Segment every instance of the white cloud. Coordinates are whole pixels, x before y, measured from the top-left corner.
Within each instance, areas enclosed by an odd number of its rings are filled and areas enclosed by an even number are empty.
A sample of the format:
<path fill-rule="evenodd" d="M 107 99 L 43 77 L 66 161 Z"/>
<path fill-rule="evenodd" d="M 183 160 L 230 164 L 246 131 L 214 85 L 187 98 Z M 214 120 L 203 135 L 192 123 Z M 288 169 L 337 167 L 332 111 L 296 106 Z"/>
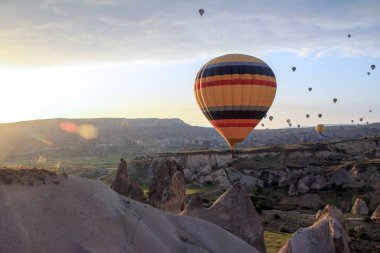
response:
<path fill-rule="evenodd" d="M 0 63 L 4 65 L 11 64 L 41 65 L 48 64 L 116 62 L 134 61 L 139 60 L 176 61 L 233 52 L 250 53 L 259 56 L 272 52 L 284 51 L 297 53 L 300 57 L 313 55 L 320 57 L 335 54 L 344 56 L 361 55 L 380 57 L 380 1 L 374 1 L 272 1 L 254 1 L 243 0 L 237 3 L 230 1 L 178 1 L 158 0 L 154 1 L 124 0 L 85 0 L 79 1 L 69 0 L 55 1 L 51 0 L 27 1 L 0 1 Z M 199 17 L 198 8 L 205 8 L 205 16 Z M 352 34 L 351 40 L 346 37 L 348 32 Z"/>

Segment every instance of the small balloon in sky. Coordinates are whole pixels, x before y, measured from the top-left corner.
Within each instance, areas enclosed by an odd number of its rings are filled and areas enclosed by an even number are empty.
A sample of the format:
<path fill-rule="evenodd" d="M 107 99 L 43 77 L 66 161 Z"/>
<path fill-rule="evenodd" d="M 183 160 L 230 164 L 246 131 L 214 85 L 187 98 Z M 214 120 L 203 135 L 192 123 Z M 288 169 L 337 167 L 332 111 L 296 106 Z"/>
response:
<path fill-rule="evenodd" d="M 370 72 L 367 72 L 367 75 L 370 75 Z"/>
<path fill-rule="evenodd" d="M 312 91 L 312 87 L 310 87 L 308 88 L 309 92 Z"/>
<path fill-rule="evenodd" d="M 371 65 L 371 69 L 373 70 L 377 67 L 375 65 Z"/>
<path fill-rule="evenodd" d="M 292 67 L 292 71 L 295 72 L 296 71 L 296 67 Z"/>
<path fill-rule="evenodd" d="M 199 9 L 199 13 L 202 17 L 205 11 L 204 10 L 204 9 Z"/>
<path fill-rule="evenodd" d="M 269 116 L 269 120 L 272 121 L 273 120 L 273 116 Z"/>
<path fill-rule="evenodd" d="M 347 37 L 350 38 L 351 38 L 351 34 L 348 34 Z"/>
<path fill-rule="evenodd" d="M 300 128 L 300 125 L 298 123 L 297 127 Z"/>
<path fill-rule="evenodd" d="M 318 117 L 321 118 L 322 116 L 322 114 L 318 114 Z"/>
<path fill-rule="evenodd" d="M 337 102 L 337 98 L 334 98 L 333 101 L 335 104 Z"/>
<path fill-rule="evenodd" d="M 292 127 L 292 123 L 289 123 L 289 127 Z"/>
<path fill-rule="evenodd" d="M 372 113 L 372 109 L 370 109 L 369 112 Z"/>
<path fill-rule="evenodd" d="M 351 123 L 354 123 L 354 120 L 351 120 Z"/>
<path fill-rule="evenodd" d="M 262 127 L 264 127 L 264 124 L 261 124 Z"/>
<path fill-rule="evenodd" d="M 288 119 L 285 121 L 289 124 L 291 121 L 292 120 Z"/>
<path fill-rule="evenodd" d="M 267 118 L 267 114 L 265 114 L 263 118 L 265 118 L 263 119 Z"/>
<path fill-rule="evenodd" d="M 360 118 L 360 122 L 364 121 L 363 120 L 363 118 Z"/>
<path fill-rule="evenodd" d="M 308 114 L 306 114 L 306 118 L 309 118 L 311 116 Z"/>

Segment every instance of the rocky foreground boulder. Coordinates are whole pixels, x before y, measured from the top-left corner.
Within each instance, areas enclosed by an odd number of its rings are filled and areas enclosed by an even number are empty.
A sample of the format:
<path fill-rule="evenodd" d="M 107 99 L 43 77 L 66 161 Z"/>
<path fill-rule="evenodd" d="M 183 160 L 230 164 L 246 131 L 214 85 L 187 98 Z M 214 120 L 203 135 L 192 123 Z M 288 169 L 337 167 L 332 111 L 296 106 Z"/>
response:
<path fill-rule="evenodd" d="M 150 205 L 159 209 L 177 214 L 181 212 L 184 208 L 185 200 L 185 191 L 184 174 L 180 166 L 179 167 L 175 161 L 166 161 L 156 170 L 149 188 L 148 196 Z"/>
<path fill-rule="evenodd" d="M 356 198 L 354 205 L 353 205 L 351 210 L 351 214 L 358 215 L 368 215 L 369 209 L 368 211 L 368 207 L 365 201 L 359 198 Z"/>
<path fill-rule="evenodd" d="M 111 183 L 111 188 L 117 192 L 118 193 L 122 195 L 141 202 L 145 201 L 145 197 L 140 185 L 139 182 L 132 181 L 128 175 L 128 170 L 126 161 L 122 158 L 118 168 L 117 171 L 115 178 L 112 184 Z"/>
<path fill-rule="evenodd" d="M 278 253 L 319 253 L 323 252 L 330 253 L 351 253 L 355 252 L 352 247 L 350 239 L 345 229 L 346 225 L 346 222 L 341 211 L 334 207 L 328 204 L 322 212 L 317 220 L 312 226 L 298 230 L 286 244 Z"/>
<path fill-rule="evenodd" d="M 213 223 L 223 228 L 247 242 L 259 251 L 263 253 L 266 253 L 266 248 L 264 240 L 264 232 L 261 220 L 244 188 L 240 183 L 237 183 L 232 186 L 222 195 L 217 199 L 211 207 L 207 208 L 203 207 L 202 200 L 198 197 L 193 199 L 189 205 L 180 215 L 183 216 L 193 216 Z M 234 252 L 239 252 L 235 250 Z"/>
<path fill-rule="evenodd" d="M 380 223 L 380 204 L 379 204 L 372 214 L 371 217 L 372 220 L 378 223 Z"/>
<path fill-rule="evenodd" d="M 251 253 L 259 252 L 241 239 L 211 223 L 191 217 L 173 215 L 132 200 L 116 193 L 101 182 L 74 176 L 70 176 L 58 184 L 23 185 L 16 183 L 0 184 L 0 252 L 13 253 L 28 253 L 32 252 L 45 253 L 83 253 L 94 252 L 167 253 L 190 252 L 198 253 L 213 252 L 228 253 L 232 252 Z"/>

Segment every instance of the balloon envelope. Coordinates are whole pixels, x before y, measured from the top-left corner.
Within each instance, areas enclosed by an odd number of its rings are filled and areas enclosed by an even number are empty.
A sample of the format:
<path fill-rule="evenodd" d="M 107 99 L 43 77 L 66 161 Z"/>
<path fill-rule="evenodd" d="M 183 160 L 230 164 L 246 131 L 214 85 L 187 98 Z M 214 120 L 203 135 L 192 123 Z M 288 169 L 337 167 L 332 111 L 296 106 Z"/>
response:
<path fill-rule="evenodd" d="M 309 87 L 308 90 L 311 91 L 312 91 L 312 87 Z"/>
<path fill-rule="evenodd" d="M 333 101 L 335 104 L 337 102 L 337 98 L 334 98 Z"/>
<path fill-rule="evenodd" d="M 316 131 L 320 134 L 322 134 L 325 130 L 325 126 L 322 124 L 318 124 L 315 128 Z"/>
<path fill-rule="evenodd" d="M 348 34 L 347 37 L 350 38 L 351 36 L 351 34 Z"/>
<path fill-rule="evenodd" d="M 311 116 L 308 114 L 306 114 L 306 118 L 309 118 Z"/>
<path fill-rule="evenodd" d="M 375 65 L 371 65 L 371 69 L 374 70 L 376 66 Z"/>
<path fill-rule="evenodd" d="M 204 13 L 204 9 L 199 9 L 199 13 L 202 17 Z"/>
<path fill-rule="evenodd" d="M 318 114 L 318 117 L 321 118 L 322 116 L 322 114 Z"/>
<path fill-rule="evenodd" d="M 293 73 L 296 69 L 296 67 L 292 67 L 292 68 Z"/>
<path fill-rule="evenodd" d="M 252 56 L 239 54 L 228 54 L 216 58 L 210 61 L 203 66 L 198 73 L 194 85 L 195 97 L 200 108 L 205 116 L 226 141 L 233 150 L 237 142 L 242 142 L 257 125 L 267 112 L 272 105 L 276 92 L 277 85 L 274 73 L 268 65 L 263 61 Z"/>
<path fill-rule="evenodd" d="M 273 116 L 269 116 L 269 120 L 272 121 L 273 120 Z"/>

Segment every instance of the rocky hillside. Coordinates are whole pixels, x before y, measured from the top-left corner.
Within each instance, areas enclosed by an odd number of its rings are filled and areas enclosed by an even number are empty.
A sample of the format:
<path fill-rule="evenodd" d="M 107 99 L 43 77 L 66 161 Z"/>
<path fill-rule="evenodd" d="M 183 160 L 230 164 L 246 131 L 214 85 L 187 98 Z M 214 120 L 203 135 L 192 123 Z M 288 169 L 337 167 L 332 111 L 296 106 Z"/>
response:
<path fill-rule="evenodd" d="M 357 195 L 361 195 L 370 200 L 370 209 L 375 207 L 380 201 L 380 141 L 380 137 L 372 137 L 322 143 L 285 145 L 279 146 L 261 147 L 240 151 L 238 159 L 233 159 L 230 152 L 222 151 L 191 152 L 158 154 L 153 156 L 139 156 L 129 162 L 129 169 L 133 177 L 137 178 L 144 183 L 149 183 L 156 167 L 163 161 L 170 159 L 176 160 L 183 169 L 186 181 L 194 185 L 211 186 L 220 189 L 226 189 L 234 183 L 239 182 L 246 187 L 255 191 L 262 189 L 269 192 L 265 201 L 269 201 L 271 206 L 296 206 L 317 209 L 331 200 L 344 211 L 351 207 L 351 198 Z"/>
<path fill-rule="evenodd" d="M 122 156 L 147 153 L 170 151 L 213 149 L 218 150 L 227 148 L 226 143 L 213 128 L 191 126 L 178 119 L 137 119 L 106 118 L 102 119 L 58 119 L 38 120 L 4 124 L 0 124 L 0 161 L 10 161 L 29 156 L 35 158 L 36 155 L 43 155 L 51 157 L 74 157 L 111 155 L 116 154 Z M 323 136 L 318 135 L 313 128 L 296 128 L 260 130 L 256 130 L 238 147 L 243 148 L 266 145 L 295 144 L 309 142 L 331 141 L 336 140 L 380 135 L 380 124 L 369 124 L 371 125 L 329 126 Z"/>

